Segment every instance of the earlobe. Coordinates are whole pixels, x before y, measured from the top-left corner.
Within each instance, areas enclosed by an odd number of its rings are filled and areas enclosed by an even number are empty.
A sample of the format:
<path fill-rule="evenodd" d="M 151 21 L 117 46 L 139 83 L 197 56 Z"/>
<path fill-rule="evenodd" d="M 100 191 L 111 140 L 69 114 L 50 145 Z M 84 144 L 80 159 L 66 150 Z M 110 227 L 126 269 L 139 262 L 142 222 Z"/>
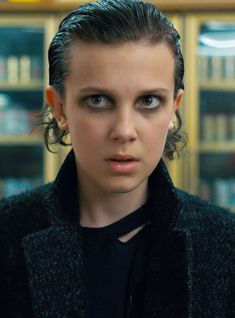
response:
<path fill-rule="evenodd" d="M 48 86 L 46 90 L 46 99 L 49 106 L 57 122 L 60 129 L 64 131 L 68 130 L 67 119 L 64 107 L 64 103 L 63 99 L 61 95 L 54 87 L 50 86 Z"/>
<path fill-rule="evenodd" d="M 169 124 L 169 128 L 168 126 L 169 131 L 173 131 L 175 127 L 173 120 L 171 120 Z"/>

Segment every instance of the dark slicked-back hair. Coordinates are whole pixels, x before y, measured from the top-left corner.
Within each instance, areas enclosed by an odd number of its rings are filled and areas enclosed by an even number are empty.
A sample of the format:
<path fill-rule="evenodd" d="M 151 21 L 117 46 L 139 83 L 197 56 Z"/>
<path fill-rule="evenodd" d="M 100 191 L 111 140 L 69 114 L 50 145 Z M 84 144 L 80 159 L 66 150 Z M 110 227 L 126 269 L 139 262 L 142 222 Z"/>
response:
<path fill-rule="evenodd" d="M 147 2 L 136 0 L 103 0 L 84 4 L 69 13 L 60 24 L 59 28 L 50 45 L 48 54 L 49 62 L 49 84 L 52 86 L 63 96 L 65 95 L 64 81 L 70 72 L 70 50 L 73 45 L 80 42 L 93 43 L 99 43 L 117 45 L 127 42 L 136 42 L 144 40 L 143 43 L 148 42 L 153 44 L 158 43 L 164 43 L 169 47 L 173 54 L 175 61 L 175 72 L 174 76 L 175 84 L 174 94 L 175 98 L 179 89 L 184 88 L 183 82 L 184 70 L 184 62 L 179 43 L 180 36 L 166 16 L 152 4 Z M 66 146 L 65 138 L 69 131 L 61 131 L 56 121 L 46 104 L 42 111 L 43 117 L 48 119 L 45 123 L 45 130 L 44 137 L 47 148 L 51 151 L 51 145 L 59 143 Z M 164 153 L 169 159 L 173 159 L 175 152 L 178 156 L 180 149 L 184 146 L 186 141 L 185 134 L 181 132 L 182 122 L 180 114 L 177 109 L 175 129 L 169 131 L 164 151 Z"/>

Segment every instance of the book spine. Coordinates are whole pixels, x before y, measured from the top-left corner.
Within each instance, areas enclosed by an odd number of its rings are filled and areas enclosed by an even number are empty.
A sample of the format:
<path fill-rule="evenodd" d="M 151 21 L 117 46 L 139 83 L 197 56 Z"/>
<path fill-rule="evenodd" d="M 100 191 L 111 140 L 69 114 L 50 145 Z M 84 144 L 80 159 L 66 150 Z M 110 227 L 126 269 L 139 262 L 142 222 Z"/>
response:
<path fill-rule="evenodd" d="M 26 55 L 24 55 L 19 58 L 19 79 L 21 83 L 29 83 L 31 79 L 30 72 L 31 63 L 30 62 L 30 57 Z"/>
<path fill-rule="evenodd" d="M 215 129 L 216 135 L 216 140 L 219 141 L 226 141 L 228 138 L 228 130 L 227 132 L 228 125 L 227 116 L 223 114 L 218 114 L 216 117 L 216 125 Z"/>
<path fill-rule="evenodd" d="M 18 58 L 15 56 L 9 56 L 7 62 L 7 66 L 8 82 L 12 84 L 14 84 L 18 82 L 19 78 L 19 69 Z"/>
<path fill-rule="evenodd" d="M 235 141 L 235 114 L 231 116 L 230 119 L 230 133 L 231 131 L 230 136 L 232 141 Z"/>
<path fill-rule="evenodd" d="M 1 55 L 0 58 L 0 82 L 6 82 L 7 80 L 7 60 L 5 56 Z"/>
<path fill-rule="evenodd" d="M 215 123 L 214 116 L 210 114 L 205 114 L 202 118 L 202 141 L 209 142 L 215 140 Z"/>
<path fill-rule="evenodd" d="M 212 81 L 217 81 L 221 80 L 222 76 L 222 61 L 220 56 L 214 55 L 216 56 L 211 56 L 211 68 L 210 77 Z"/>
<path fill-rule="evenodd" d="M 204 82 L 208 80 L 208 57 L 204 55 L 200 55 L 202 56 L 199 56 L 199 76 L 201 81 Z"/>
<path fill-rule="evenodd" d="M 229 81 L 230 81 L 235 79 L 235 61 L 234 56 L 226 56 L 224 60 L 224 80 Z"/>

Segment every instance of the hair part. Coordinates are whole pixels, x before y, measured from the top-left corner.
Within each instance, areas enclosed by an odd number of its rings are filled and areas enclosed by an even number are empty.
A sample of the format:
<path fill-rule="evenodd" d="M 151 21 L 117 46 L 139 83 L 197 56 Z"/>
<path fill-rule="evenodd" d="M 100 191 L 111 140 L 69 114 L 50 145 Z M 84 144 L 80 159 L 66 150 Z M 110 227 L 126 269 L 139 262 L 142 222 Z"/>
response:
<path fill-rule="evenodd" d="M 55 88 L 63 97 L 66 94 L 64 86 L 65 78 L 70 74 L 70 51 L 75 43 L 83 42 L 90 43 L 101 43 L 109 45 L 131 42 L 145 41 L 154 44 L 164 43 L 169 47 L 173 54 L 175 61 L 175 79 L 174 98 L 176 98 L 178 90 L 184 88 L 183 80 L 184 72 L 184 62 L 180 47 L 180 37 L 173 25 L 166 16 L 151 3 L 138 0 L 103 0 L 84 4 L 69 13 L 62 21 L 50 45 L 48 53 L 49 65 L 49 84 Z M 47 119 L 41 124 L 45 125 L 44 136 L 45 143 L 48 150 L 53 152 L 51 146 L 55 144 L 67 145 L 65 139 L 69 132 L 60 129 L 48 105 L 45 105 L 42 109 L 42 116 Z M 169 131 L 164 151 L 165 156 L 169 159 L 173 159 L 174 155 L 179 156 L 180 151 L 186 144 L 186 135 L 181 131 L 182 123 L 181 116 L 177 109 L 175 127 L 172 131 Z"/>

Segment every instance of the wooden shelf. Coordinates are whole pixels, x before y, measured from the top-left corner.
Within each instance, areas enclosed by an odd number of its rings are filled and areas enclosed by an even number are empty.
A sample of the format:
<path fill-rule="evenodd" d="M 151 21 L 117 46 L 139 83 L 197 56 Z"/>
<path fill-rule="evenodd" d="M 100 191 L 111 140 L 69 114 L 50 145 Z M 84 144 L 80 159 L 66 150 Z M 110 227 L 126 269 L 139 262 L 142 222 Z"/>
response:
<path fill-rule="evenodd" d="M 71 10 L 83 3 L 92 1 L 86 0 L 49 0 L 40 0 L 32 2 L 24 0 L 12 0 L 12 2 L 6 2 L 0 3 L 0 11 L 10 12 L 11 11 L 21 12 L 32 11 L 42 12 L 49 11 L 59 12 L 64 11 Z M 200 11 L 211 10 L 229 10 L 235 8 L 235 0 L 179 0 L 155 0 L 151 1 L 156 4 L 160 9 L 165 10 L 179 10 L 183 11 L 190 10 L 196 10 Z"/>
<path fill-rule="evenodd" d="M 234 152 L 235 154 L 235 141 L 230 141 L 232 142 L 201 142 L 199 145 L 199 151 L 202 152 L 214 152 L 218 153 L 229 152 Z"/>
<path fill-rule="evenodd" d="M 14 83 L 4 82 L 0 82 L 0 90 L 35 90 L 41 90 L 44 88 L 44 84 L 43 81 L 32 81 L 28 83 Z"/>
<path fill-rule="evenodd" d="M 42 136 L 38 135 L 0 135 L 0 146 L 4 146 L 19 145 L 19 146 L 24 145 L 42 145 L 43 143 Z"/>
<path fill-rule="evenodd" d="M 229 81 L 224 80 L 218 81 L 213 81 L 207 80 L 209 81 L 204 81 L 199 84 L 201 90 L 210 90 L 227 91 L 234 91 L 235 85 L 235 80 L 231 81 L 227 80 Z"/>

